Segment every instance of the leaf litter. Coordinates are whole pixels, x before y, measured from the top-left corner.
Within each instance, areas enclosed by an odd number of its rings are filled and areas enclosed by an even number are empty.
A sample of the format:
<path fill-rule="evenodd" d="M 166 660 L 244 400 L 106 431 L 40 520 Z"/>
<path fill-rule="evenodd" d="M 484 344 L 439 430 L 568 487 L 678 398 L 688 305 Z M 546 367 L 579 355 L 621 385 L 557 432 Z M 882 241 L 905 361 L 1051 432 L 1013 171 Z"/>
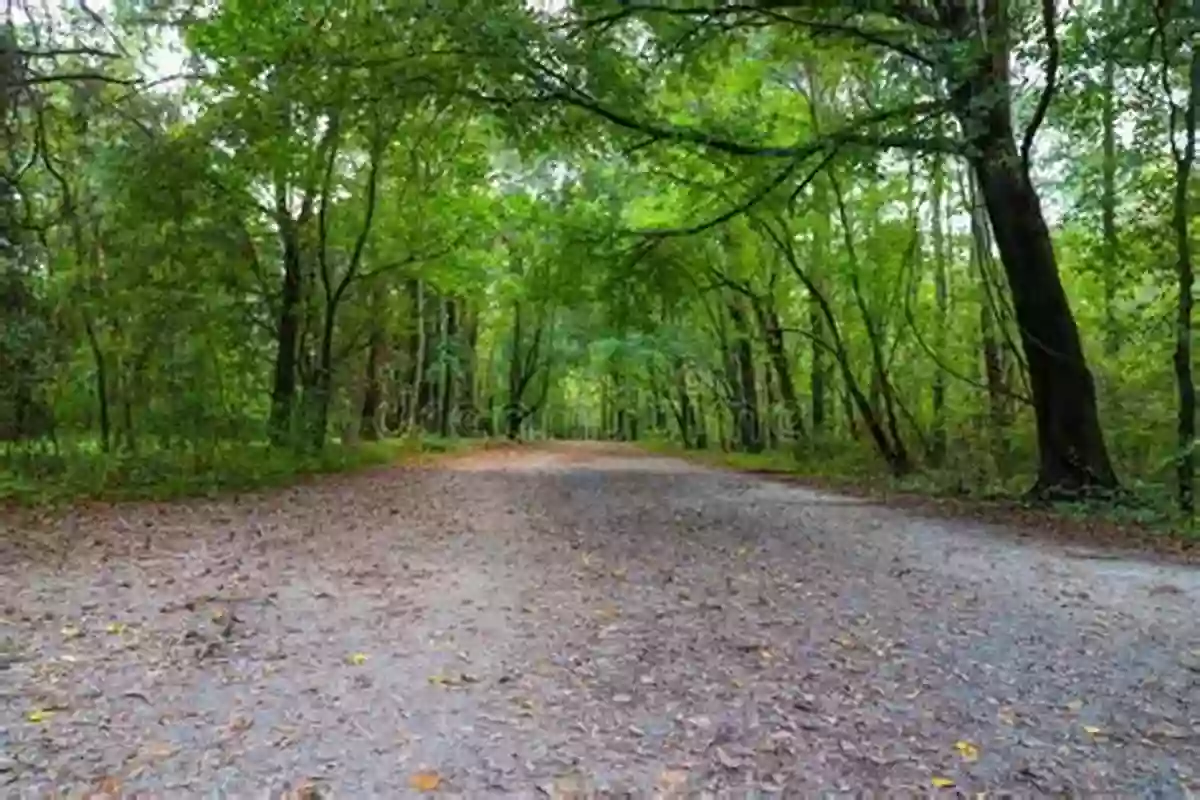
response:
<path fill-rule="evenodd" d="M 976 524 L 934 520 L 639 454 L 618 446 L 559 445 L 480 453 L 439 464 L 332 478 L 290 490 L 215 500 L 78 509 L 55 521 L 48 539 L 70 545 L 39 556 L 12 528 L 0 540 L 0 677 L 0 788 L 33 794 L 195 796 L 213 793 L 300 798 L 435 794 L 459 796 L 792 796 L 826 792 L 1093 793 L 1182 796 L 1200 789 L 1200 682 L 1191 662 L 1200 649 L 1200 580 L 1186 568 L 1121 559 L 1080 559 L 1046 544 L 993 535 Z"/>

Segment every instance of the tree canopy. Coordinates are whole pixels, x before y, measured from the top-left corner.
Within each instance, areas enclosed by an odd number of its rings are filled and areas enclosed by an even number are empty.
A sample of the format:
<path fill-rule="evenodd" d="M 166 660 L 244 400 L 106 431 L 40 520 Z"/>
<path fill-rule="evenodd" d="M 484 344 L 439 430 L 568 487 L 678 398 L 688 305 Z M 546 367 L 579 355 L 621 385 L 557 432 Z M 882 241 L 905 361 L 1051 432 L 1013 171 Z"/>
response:
<path fill-rule="evenodd" d="M 960 492 L 1027 491 L 1052 498 L 1137 490 L 1193 513 L 1195 420 L 1193 332 L 1196 113 L 1200 95 L 1200 0 L 982 0 L 639 2 L 622 0 L 335 3 L 231 0 L 210 4 L 119 2 L 9 5 L 0 44 L 0 116 L 5 144 L 0 210 L 4 333 L 0 343 L 0 422 L 7 474 L 47 479 L 82 464 L 177 463 L 204 470 L 234 449 L 304 455 L 407 434 L 586 437 L 671 441 L 685 447 L 786 454 L 798 468 L 931 475 Z"/>

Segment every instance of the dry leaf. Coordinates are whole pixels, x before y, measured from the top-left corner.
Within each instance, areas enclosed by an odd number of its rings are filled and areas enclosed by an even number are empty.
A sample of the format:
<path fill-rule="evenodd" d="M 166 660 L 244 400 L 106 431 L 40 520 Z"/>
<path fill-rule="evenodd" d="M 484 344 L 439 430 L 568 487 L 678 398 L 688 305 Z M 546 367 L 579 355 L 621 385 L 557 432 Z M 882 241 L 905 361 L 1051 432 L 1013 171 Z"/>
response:
<path fill-rule="evenodd" d="M 73 639 L 81 637 L 83 633 L 81 629 L 75 626 L 68 625 L 61 628 L 60 632 L 63 637 L 67 639 Z"/>
<path fill-rule="evenodd" d="M 1075 699 L 1066 703 L 1065 707 L 1068 712 L 1077 713 L 1081 711 L 1084 705 L 1083 700 Z"/>
<path fill-rule="evenodd" d="M 252 717 L 241 715 L 233 715 L 229 721 L 228 726 L 231 731 L 238 732 L 244 731 L 249 729 L 253 726 L 254 722 Z"/>
<path fill-rule="evenodd" d="M 361 666 L 367 661 L 368 657 L 365 653 L 359 652 L 355 652 L 348 656 L 347 661 L 350 664 L 356 666 Z"/>
<path fill-rule="evenodd" d="M 28 712 L 26 716 L 27 721 L 31 723 L 41 723 L 52 717 L 54 713 L 52 710 L 40 709 L 36 709 Z"/>
<path fill-rule="evenodd" d="M 174 756 L 177 750 L 173 745 L 163 742 L 150 742 L 140 748 L 139 754 L 146 760 L 151 760 L 166 759 Z"/>
<path fill-rule="evenodd" d="M 281 800 L 320 800 L 323 796 L 319 785 L 310 779 L 305 779 L 294 789 L 287 791 L 282 795 Z"/>
<path fill-rule="evenodd" d="M 427 770 L 415 773 L 409 777 L 409 783 L 410 787 L 417 791 L 426 792 L 431 792 L 437 790 L 441 783 L 441 778 L 436 771 Z"/>
<path fill-rule="evenodd" d="M 687 771 L 678 769 L 665 769 L 659 776 L 656 785 L 660 792 L 668 794 L 677 794 L 682 796 L 685 790 L 689 780 L 689 774 Z"/>
<path fill-rule="evenodd" d="M 931 784 L 936 788 L 950 788 L 955 786 L 955 781 L 948 778 L 935 776 L 931 778 Z"/>
<path fill-rule="evenodd" d="M 106 627 L 106 631 L 110 634 L 120 634 L 125 631 L 126 627 L 125 623 L 117 622 L 111 622 Z"/>
<path fill-rule="evenodd" d="M 1103 730 L 1100 728 L 1095 726 L 1085 725 L 1082 729 L 1087 733 L 1092 736 L 1097 736 L 1103 734 Z"/>
<path fill-rule="evenodd" d="M 976 761 L 979 756 L 979 751 L 978 747 L 970 742 L 964 740 L 960 740 L 954 744 L 955 749 L 961 756 L 964 760 L 972 762 Z"/>
<path fill-rule="evenodd" d="M 121 796 L 121 783 L 118 778 L 111 776 L 105 776 L 98 780 L 94 788 L 83 795 L 83 800 L 115 800 Z"/>

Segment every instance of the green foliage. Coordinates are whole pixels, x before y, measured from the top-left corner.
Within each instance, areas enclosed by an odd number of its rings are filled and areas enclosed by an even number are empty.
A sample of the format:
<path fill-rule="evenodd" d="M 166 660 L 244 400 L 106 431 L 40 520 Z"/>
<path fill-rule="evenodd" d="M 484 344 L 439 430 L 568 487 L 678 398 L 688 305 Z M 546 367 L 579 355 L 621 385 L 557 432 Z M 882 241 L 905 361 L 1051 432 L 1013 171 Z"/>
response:
<path fill-rule="evenodd" d="M 265 442 L 227 443 L 205 452 L 185 452 L 178 449 L 156 449 L 144 453 L 104 455 L 96 442 L 75 442 L 69 454 L 61 456 L 38 455 L 8 459 L 0 471 L 0 504 L 43 505 L 86 499 L 109 501 L 142 499 L 161 500 L 283 486 L 308 476 L 392 466 L 423 454 L 455 452 L 474 445 L 462 439 L 443 439 L 429 434 L 414 437 L 327 447 L 319 453 L 294 453 L 269 447 Z"/>
<path fill-rule="evenodd" d="M 735 4 L 716 16 L 669 4 L 583 0 L 539 11 L 515 0 L 339 5 L 293 0 L 275 4 L 224 2 L 177 29 L 194 78 L 153 88 L 131 77 L 176 34 L 145 29 L 142 14 L 185 10 L 118 3 L 106 23 L 119 52 L 99 54 L 95 19 L 81 13 L 12 29 L 18 44 L 61 50 L 54 68 L 118 79 L 27 80 L 18 69 L 4 117 L 15 190 L 4 199 L 6 325 L 0 343 L 0 418 L 10 453 L 5 480 L 28 498 L 56 480 L 81 494 L 201 490 L 359 464 L 422 432 L 475 435 L 515 425 L 526 435 L 649 437 L 738 452 L 736 460 L 849 478 L 895 479 L 982 496 L 1025 489 L 1036 476 L 1040 445 L 1010 279 L 993 236 L 1001 209 L 985 210 L 971 147 L 990 125 L 956 107 L 945 90 L 980 64 L 974 39 L 916 23 L 893 4 L 810 4 L 805 13 Z M 1172 102 L 1178 142 L 1187 19 L 1157 19 L 1144 4 L 1093 1 L 1066 9 L 1058 27 L 1059 78 L 1031 156 L 1031 171 L 1052 229 L 1055 263 L 1096 382 L 1107 441 L 1126 484 L 1161 505 L 1180 462 L 1175 370 L 1178 252 L 1174 206 L 1180 171 L 1171 146 Z M 1016 75 L 1042 74 L 1048 55 L 1034 7 L 1017 6 L 1009 33 Z M 1016 149 L 1040 96 L 1039 87 L 1011 82 Z"/>

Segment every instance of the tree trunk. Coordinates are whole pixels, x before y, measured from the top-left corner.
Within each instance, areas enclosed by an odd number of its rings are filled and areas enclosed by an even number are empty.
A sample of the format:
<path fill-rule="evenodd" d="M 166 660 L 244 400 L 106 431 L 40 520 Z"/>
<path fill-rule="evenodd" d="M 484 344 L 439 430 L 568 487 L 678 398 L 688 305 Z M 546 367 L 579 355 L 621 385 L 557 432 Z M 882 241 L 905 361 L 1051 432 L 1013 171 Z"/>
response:
<path fill-rule="evenodd" d="M 733 360 L 736 370 L 736 414 L 735 427 L 742 448 L 751 453 L 761 452 L 762 448 L 754 357 L 749 328 L 745 315 L 738 300 L 734 298 L 728 304 L 730 318 L 735 329 L 736 339 L 732 346 Z"/>
<path fill-rule="evenodd" d="M 934 347 L 940 361 L 945 360 L 949 317 L 948 258 L 943 223 L 945 196 L 944 163 L 940 156 L 934 159 L 932 181 L 932 244 L 934 252 L 934 277 L 937 318 Z M 946 410 L 947 372 L 939 363 L 935 368 L 932 390 L 933 427 L 930 451 L 930 459 L 933 466 L 940 467 L 944 464 L 947 451 L 947 431 Z"/>
<path fill-rule="evenodd" d="M 111 452 L 111 425 L 106 360 L 90 316 L 85 310 L 84 320 L 86 333 L 96 369 L 95 388 L 99 419 L 102 452 L 107 453 Z"/>
<path fill-rule="evenodd" d="M 1116 355 L 1119 349 L 1120 339 L 1115 317 L 1115 300 L 1117 280 L 1118 241 L 1115 219 L 1116 197 L 1115 178 L 1116 168 L 1115 127 L 1115 56 L 1111 41 L 1105 53 L 1101 96 L 1102 150 L 1102 192 L 1101 197 L 1103 242 L 1102 279 L 1104 297 L 1105 341 L 1105 353 L 1110 356 Z M 1113 0 L 1102 0 L 1101 13 L 1105 26 L 1113 23 Z"/>
<path fill-rule="evenodd" d="M 372 324 L 368 341 L 364 397 L 361 411 L 359 436 L 365 440 L 378 440 L 382 435 L 377 422 L 382 401 L 383 389 L 379 374 L 380 363 L 383 359 L 386 343 L 382 327 L 376 324 Z"/>
<path fill-rule="evenodd" d="M 676 365 L 676 390 L 678 397 L 678 410 L 677 421 L 679 426 L 681 439 L 685 449 L 691 449 L 694 445 L 692 433 L 694 426 L 694 417 L 695 413 L 688 389 L 686 368 L 680 359 Z"/>
<path fill-rule="evenodd" d="M 410 299 L 415 313 L 415 321 L 413 330 L 410 336 L 410 373 L 407 422 L 407 427 L 410 434 L 415 433 L 419 419 L 421 408 L 420 398 L 421 388 L 425 383 L 426 364 L 425 359 L 426 348 L 425 343 L 426 328 L 425 321 L 425 289 L 423 280 L 416 278 L 409 282 Z"/>
<path fill-rule="evenodd" d="M 283 262 L 284 272 L 280 297 L 280 307 L 276 333 L 276 346 L 269 426 L 269 434 L 272 444 L 279 445 L 287 441 L 291 433 L 296 391 L 297 355 L 299 340 L 302 287 L 302 268 L 300 246 L 292 221 L 288 220 L 280 229 L 283 247 Z"/>
<path fill-rule="evenodd" d="M 448 352 L 456 342 L 458 335 L 457 305 L 453 298 L 448 297 L 443 300 L 444 317 L 442 334 L 443 348 L 440 407 L 439 412 L 439 432 L 442 437 L 448 438 L 451 431 L 451 414 L 453 405 L 455 377 L 455 359 L 450 357 Z"/>
<path fill-rule="evenodd" d="M 777 378 L 779 395 L 787 412 L 790 425 L 789 435 L 791 443 L 797 444 L 805 435 L 804 413 L 796 393 L 782 332 L 782 327 L 778 314 L 774 308 L 772 299 L 769 297 L 764 300 L 755 297 L 754 307 L 762 330 L 767 351 Z"/>
<path fill-rule="evenodd" d="M 313 415 L 309 422 L 309 436 L 311 446 L 318 452 L 325 447 L 333 393 L 333 343 L 335 331 L 336 307 L 332 302 L 327 302 L 323 313 L 321 335 L 317 360 L 317 368 L 314 381 Z"/>
<path fill-rule="evenodd" d="M 1200 49 L 1193 45 L 1190 68 L 1190 83 L 1186 108 L 1183 117 L 1185 136 L 1182 152 L 1176 152 L 1176 169 L 1173 205 L 1173 226 L 1176 238 L 1178 291 L 1176 342 L 1173 360 L 1178 393 L 1177 442 L 1179 453 L 1176 464 L 1178 501 L 1181 511 L 1190 518 L 1194 513 L 1196 422 L 1196 394 L 1192 369 L 1192 320 L 1194 301 L 1194 268 L 1190 225 L 1192 210 L 1189 203 L 1193 169 L 1196 153 L 1196 128 L 1200 102 Z M 1200 0 L 1192 0 L 1192 24 L 1200 19 Z"/>
<path fill-rule="evenodd" d="M 468 305 L 464 305 L 462 312 L 463 319 L 462 328 L 462 379 L 459 383 L 458 416 L 458 431 L 460 436 L 472 436 L 478 433 L 478 418 L 476 391 L 476 369 L 478 338 L 478 316 Z"/>
<path fill-rule="evenodd" d="M 966 80 L 951 86 L 951 97 L 970 146 L 969 162 L 978 179 L 1013 300 L 1015 319 L 1028 366 L 1039 448 L 1039 467 L 1032 494 L 1045 497 L 1077 496 L 1082 493 L 1111 493 L 1120 488 L 1102 434 L 1097 406 L 1095 384 L 1084 355 L 1078 330 L 1057 269 L 1056 259 L 1039 198 L 1028 173 L 1028 132 L 1019 153 L 1012 118 L 1009 67 L 1009 20 L 1002 2 L 988 0 L 968 13 L 965 4 L 946 11 L 954 16 L 955 33 L 973 38 L 983 47 Z"/>
<path fill-rule="evenodd" d="M 988 415 L 984 433 L 991 446 L 995 466 L 1001 475 L 1007 475 L 1009 448 L 1007 430 L 1009 423 L 1009 389 L 1007 379 L 1006 351 L 999 340 L 1002 322 L 994 312 L 993 297 L 994 289 L 992 247 L 985 210 L 980 203 L 977 182 L 973 176 L 968 176 L 967 200 L 970 212 L 970 226 L 972 238 L 971 263 L 979 280 L 980 294 L 979 326 L 984 380 L 988 396 Z"/>
<path fill-rule="evenodd" d="M 423 331 L 422 335 L 423 347 L 422 362 L 424 367 L 417 393 L 417 400 L 420 426 L 426 431 L 431 433 L 437 431 L 438 393 L 438 376 L 436 368 L 439 360 L 439 337 L 442 326 L 441 304 L 439 296 L 425 289 L 422 318 Z"/>
<path fill-rule="evenodd" d="M 505 410 L 505 423 L 506 437 L 512 442 L 519 438 L 523 415 L 521 407 L 521 398 L 524 388 L 524 369 L 521 348 L 522 332 L 522 308 L 519 301 L 513 301 L 512 343 L 508 375 L 508 403 Z"/>
<path fill-rule="evenodd" d="M 1028 363 L 1039 444 L 1038 476 L 1032 492 L 1045 496 L 1069 496 L 1092 491 L 1110 492 L 1118 487 L 1100 425 L 1093 378 L 1085 359 L 1078 330 L 1061 282 L 1049 234 L 1036 191 L 1024 173 L 1005 112 L 1003 123 L 984 140 L 980 155 L 971 160 L 979 182 L 1012 295 L 1022 346 Z"/>

